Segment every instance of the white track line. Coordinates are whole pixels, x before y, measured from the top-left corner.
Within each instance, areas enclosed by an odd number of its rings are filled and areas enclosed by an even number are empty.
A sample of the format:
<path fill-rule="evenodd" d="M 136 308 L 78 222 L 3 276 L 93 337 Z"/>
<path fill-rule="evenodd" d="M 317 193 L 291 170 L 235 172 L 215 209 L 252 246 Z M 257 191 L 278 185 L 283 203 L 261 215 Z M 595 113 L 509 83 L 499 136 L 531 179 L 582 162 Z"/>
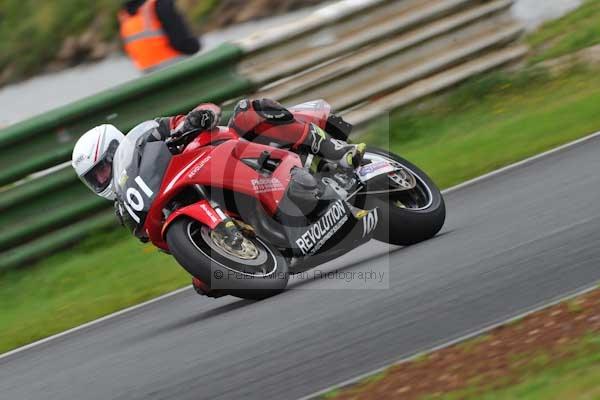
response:
<path fill-rule="evenodd" d="M 130 307 L 65 331 L 18 348 L 0 355 L 0 360 L 15 354 L 43 344 L 108 320 L 113 318 L 144 307 L 171 297 L 193 288 L 189 286 L 161 296 L 143 303 Z M 595 133 L 545 152 L 510 165 L 460 184 L 441 192 L 447 194 L 474 184 L 513 169 L 526 165 L 539 159 L 564 150 L 579 144 L 593 139 L 600 136 L 600 131 Z M 479 333 L 473 333 L 469 337 L 477 334 Z"/>
<path fill-rule="evenodd" d="M 447 194 L 467 187 L 479 182 L 501 174 L 519 167 L 527 165 L 540 159 L 565 150 L 598 137 L 600 137 L 600 131 L 597 132 L 547 151 L 499 169 L 467 181 L 442 191 L 443 194 Z"/>
<path fill-rule="evenodd" d="M 468 340 L 502 326 L 521 319 L 534 313 L 553 306 L 573 298 L 581 296 L 598 288 L 598 283 L 575 291 L 571 293 L 540 304 L 529 310 L 522 312 L 517 315 L 475 330 L 450 341 L 435 346 L 423 351 L 419 351 L 410 356 L 401 359 L 387 364 L 382 367 L 347 380 L 343 382 L 326 388 L 307 396 L 301 398 L 298 400 L 309 400 L 316 399 L 325 394 L 331 391 L 353 385 L 371 376 L 382 372 L 391 367 L 413 360 L 417 358 Z"/>

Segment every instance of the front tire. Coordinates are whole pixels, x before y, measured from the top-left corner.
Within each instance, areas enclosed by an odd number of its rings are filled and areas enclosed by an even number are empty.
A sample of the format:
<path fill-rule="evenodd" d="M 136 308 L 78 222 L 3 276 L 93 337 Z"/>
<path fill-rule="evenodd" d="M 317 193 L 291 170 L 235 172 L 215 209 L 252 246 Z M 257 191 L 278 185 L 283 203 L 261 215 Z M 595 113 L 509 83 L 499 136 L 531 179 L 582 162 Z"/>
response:
<path fill-rule="evenodd" d="M 398 192 L 381 195 L 368 195 L 367 200 L 368 208 L 380 207 L 381 219 L 374 235 L 375 239 L 395 245 L 404 246 L 412 245 L 434 237 L 444 225 L 446 213 L 445 203 L 440 191 L 430 178 L 419 168 L 405 159 L 387 151 L 375 148 L 368 148 L 364 159 L 386 159 L 394 161 L 400 164 L 409 172 L 415 176 L 417 183 L 413 193 L 409 192 Z"/>
<path fill-rule="evenodd" d="M 197 221 L 186 217 L 181 217 L 172 223 L 168 230 L 166 237 L 170 251 L 181 266 L 193 276 L 203 282 L 209 289 L 208 295 L 214 294 L 218 295 L 227 294 L 246 299 L 259 300 L 275 295 L 283 291 L 287 284 L 289 276 L 287 262 L 274 247 L 257 237 L 251 238 L 244 235 L 244 253 L 234 254 L 219 247 L 219 241 L 215 239 L 211 230 Z"/>

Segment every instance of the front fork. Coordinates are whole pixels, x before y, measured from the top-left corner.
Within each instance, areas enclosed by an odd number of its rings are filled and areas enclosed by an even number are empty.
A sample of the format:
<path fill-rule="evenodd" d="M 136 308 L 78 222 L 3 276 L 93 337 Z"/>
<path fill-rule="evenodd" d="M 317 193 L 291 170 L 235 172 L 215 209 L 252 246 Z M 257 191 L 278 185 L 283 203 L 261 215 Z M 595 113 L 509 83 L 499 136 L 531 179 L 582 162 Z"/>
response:
<path fill-rule="evenodd" d="M 235 250 L 242 250 L 243 235 L 241 230 L 233 220 L 222 211 L 218 203 L 210 200 L 204 188 L 200 185 L 196 184 L 194 188 L 202 198 L 204 202 L 205 200 L 217 215 L 220 220 L 215 226 L 211 226 L 211 229 L 222 238 L 226 245 Z"/>

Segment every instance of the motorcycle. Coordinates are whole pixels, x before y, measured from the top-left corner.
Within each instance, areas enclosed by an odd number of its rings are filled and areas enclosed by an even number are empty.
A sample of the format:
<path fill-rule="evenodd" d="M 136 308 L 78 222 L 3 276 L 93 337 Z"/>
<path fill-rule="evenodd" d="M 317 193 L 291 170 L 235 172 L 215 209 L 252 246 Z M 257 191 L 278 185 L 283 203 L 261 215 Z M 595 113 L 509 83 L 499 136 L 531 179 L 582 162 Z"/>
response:
<path fill-rule="evenodd" d="M 152 120 L 136 126 L 120 145 L 114 157 L 113 176 L 117 199 L 115 205 L 120 220 L 143 242 L 150 242 L 160 250 L 173 256 L 184 269 L 193 276 L 196 291 L 210 297 L 229 295 L 250 299 L 263 299 L 283 291 L 291 274 L 301 273 L 340 256 L 372 239 L 404 247 L 432 238 L 442 228 L 445 218 L 445 205 L 440 191 L 426 174 L 404 158 L 384 150 L 368 147 L 361 165 L 353 171 L 346 171 L 326 163 L 317 170 L 301 159 L 301 155 L 279 145 L 251 142 L 241 137 L 231 127 L 218 127 L 210 133 L 189 132 L 164 142 L 151 142 L 144 139 L 159 126 Z M 299 105 L 289 109 L 295 120 L 314 130 L 326 129 L 330 106 L 322 100 Z M 343 133 L 337 132 L 338 139 L 346 140 Z"/>

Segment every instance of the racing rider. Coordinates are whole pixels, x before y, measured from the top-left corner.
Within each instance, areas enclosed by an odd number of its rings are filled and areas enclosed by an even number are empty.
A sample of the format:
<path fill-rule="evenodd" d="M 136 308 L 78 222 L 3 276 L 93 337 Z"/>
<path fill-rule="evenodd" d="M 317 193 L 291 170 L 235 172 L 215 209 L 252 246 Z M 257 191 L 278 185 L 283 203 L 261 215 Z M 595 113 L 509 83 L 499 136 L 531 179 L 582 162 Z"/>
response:
<path fill-rule="evenodd" d="M 228 125 L 241 136 L 249 140 L 286 145 L 296 152 L 307 155 L 303 159 L 306 167 L 315 168 L 314 161 L 320 158 L 336 163 L 343 168 L 355 168 L 360 164 L 366 148 L 365 144 L 352 145 L 344 141 L 335 139 L 323 130 L 315 126 L 295 121 L 293 114 L 275 101 L 267 99 L 260 100 L 240 100 Z M 125 135 L 112 125 L 101 125 L 87 132 L 77 141 L 72 154 L 72 165 L 78 176 L 88 188 L 96 194 L 109 200 L 115 200 L 112 175 L 113 156 Z M 201 134 L 210 134 L 211 130 L 215 129 L 221 117 L 221 109 L 213 104 L 201 104 L 188 114 L 156 119 L 160 127 L 148 134 L 147 141 L 162 141 L 179 137 L 187 132 L 197 130 Z M 332 114 L 327 123 L 328 131 L 335 128 L 347 134 L 352 127 L 339 117 Z M 204 294 L 203 284 L 196 277 L 191 282 L 198 293 Z"/>

